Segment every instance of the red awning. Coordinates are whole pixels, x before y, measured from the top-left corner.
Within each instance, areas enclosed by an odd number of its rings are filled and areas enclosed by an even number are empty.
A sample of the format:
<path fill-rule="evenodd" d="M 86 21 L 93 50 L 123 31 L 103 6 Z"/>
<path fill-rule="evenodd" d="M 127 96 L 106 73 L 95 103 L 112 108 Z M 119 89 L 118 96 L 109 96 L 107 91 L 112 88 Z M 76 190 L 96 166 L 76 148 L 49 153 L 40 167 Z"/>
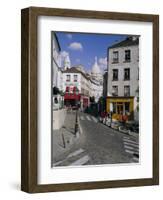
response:
<path fill-rule="evenodd" d="M 74 100 L 80 100 L 80 94 L 76 95 L 78 94 L 65 94 L 64 97 L 65 100 L 71 99 Z"/>
<path fill-rule="evenodd" d="M 69 92 L 69 87 L 67 85 L 66 90 L 66 92 Z"/>
<path fill-rule="evenodd" d="M 73 93 L 77 92 L 76 91 L 76 87 L 73 88 Z"/>

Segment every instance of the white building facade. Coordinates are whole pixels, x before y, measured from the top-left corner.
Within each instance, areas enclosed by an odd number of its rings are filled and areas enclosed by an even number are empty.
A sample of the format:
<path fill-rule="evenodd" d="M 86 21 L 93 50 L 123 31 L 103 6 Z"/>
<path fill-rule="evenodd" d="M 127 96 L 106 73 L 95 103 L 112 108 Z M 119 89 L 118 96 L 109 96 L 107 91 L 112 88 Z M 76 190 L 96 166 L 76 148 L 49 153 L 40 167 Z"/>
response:
<path fill-rule="evenodd" d="M 138 95 L 139 87 L 139 38 L 135 36 L 133 37 L 128 37 L 124 40 L 110 47 L 109 46 L 108 53 L 108 74 L 107 97 L 108 95 L 107 104 L 107 111 L 110 111 L 110 104 L 112 103 L 113 107 L 113 111 L 115 118 L 119 118 L 119 114 L 124 114 L 128 113 L 132 119 L 138 120 L 138 103 L 139 99 Z"/>
<path fill-rule="evenodd" d="M 97 57 L 95 57 L 95 62 L 93 66 L 92 67 L 90 78 L 90 86 L 91 84 L 90 96 L 95 98 L 95 102 L 99 102 L 98 101 L 101 96 L 103 96 L 103 76 L 100 68 L 97 61 Z"/>
<path fill-rule="evenodd" d="M 91 89 L 90 90 L 90 96 L 93 97 L 94 97 L 96 104 L 101 96 L 102 96 L 103 92 L 103 87 L 100 83 L 93 80 L 90 80 Z"/>
<path fill-rule="evenodd" d="M 59 87 L 57 88 L 61 90 L 62 84 L 61 85 L 62 79 L 61 63 L 61 58 L 60 51 L 61 51 L 59 43 L 57 37 L 55 33 L 52 33 L 52 71 L 53 87 Z"/>
<path fill-rule="evenodd" d="M 62 76 L 61 61 L 61 57 L 60 50 L 61 52 L 60 46 L 56 35 L 53 31 L 52 34 L 52 77 L 53 99 L 53 109 L 58 109 L 62 108 L 63 104 L 63 98 L 60 94 L 60 91 L 62 91 Z"/>
<path fill-rule="evenodd" d="M 65 94 L 64 97 L 64 102 L 66 106 L 77 106 L 77 104 L 82 109 L 87 108 L 85 107 L 89 106 L 90 86 L 89 79 L 82 70 L 81 72 L 78 67 L 72 67 L 63 71 L 63 90 Z"/>

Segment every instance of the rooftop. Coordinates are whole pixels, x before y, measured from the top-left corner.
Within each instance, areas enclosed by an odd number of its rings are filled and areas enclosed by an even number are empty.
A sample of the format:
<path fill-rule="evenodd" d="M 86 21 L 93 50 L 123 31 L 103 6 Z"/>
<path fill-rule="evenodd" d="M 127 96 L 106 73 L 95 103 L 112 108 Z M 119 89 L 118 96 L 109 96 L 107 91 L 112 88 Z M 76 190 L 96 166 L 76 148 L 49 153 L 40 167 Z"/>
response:
<path fill-rule="evenodd" d="M 53 36 L 56 40 L 59 50 L 60 52 L 61 50 L 61 48 L 59 43 L 58 38 L 55 32 L 52 32 Z M 53 48 L 54 48 L 54 47 L 53 46 Z"/>
<path fill-rule="evenodd" d="M 131 37 L 128 37 L 124 40 L 115 44 L 113 44 L 113 45 L 109 47 L 109 49 L 114 48 L 123 47 L 130 46 L 134 46 L 139 44 L 139 37 L 133 36 L 129 36 Z"/>
<path fill-rule="evenodd" d="M 87 75 L 75 67 L 71 67 L 71 68 L 64 70 L 63 73 L 79 73 L 83 75 L 86 79 L 90 79 L 86 76 Z"/>

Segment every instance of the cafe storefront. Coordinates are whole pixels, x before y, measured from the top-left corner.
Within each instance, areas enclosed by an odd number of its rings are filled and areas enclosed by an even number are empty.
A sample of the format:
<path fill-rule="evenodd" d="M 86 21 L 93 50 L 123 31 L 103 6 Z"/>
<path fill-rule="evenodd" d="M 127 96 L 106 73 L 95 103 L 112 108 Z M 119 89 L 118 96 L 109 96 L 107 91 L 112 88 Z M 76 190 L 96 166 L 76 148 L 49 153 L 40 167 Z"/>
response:
<path fill-rule="evenodd" d="M 107 113 L 113 112 L 112 113 L 112 118 L 116 120 L 121 120 L 122 116 L 126 115 L 128 116 L 128 120 L 133 120 L 134 116 L 134 97 L 121 97 L 109 96 L 111 97 L 107 97 L 106 102 L 106 109 Z"/>
<path fill-rule="evenodd" d="M 66 89 L 64 96 L 64 103 L 66 107 L 77 107 L 82 109 L 82 110 L 88 107 L 89 105 L 89 96 L 86 96 L 80 93 L 79 94 L 79 89 L 77 87 L 73 86 L 67 86 Z"/>
<path fill-rule="evenodd" d="M 80 101 L 80 96 L 78 88 L 73 86 L 69 87 L 67 85 L 66 90 L 64 97 L 64 103 L 66 107 L 71 107 L 78 106 L 78 104 Z"/>

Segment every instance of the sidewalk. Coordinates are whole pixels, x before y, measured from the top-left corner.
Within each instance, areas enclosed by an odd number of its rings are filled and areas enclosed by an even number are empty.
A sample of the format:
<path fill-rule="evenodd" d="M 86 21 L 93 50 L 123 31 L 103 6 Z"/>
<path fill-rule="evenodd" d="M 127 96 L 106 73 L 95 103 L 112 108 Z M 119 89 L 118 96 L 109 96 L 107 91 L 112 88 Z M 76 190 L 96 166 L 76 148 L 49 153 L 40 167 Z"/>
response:
<path fill-rule="evenodd" d="M 122 133 L 130 135 L 138 139 L 139 139 L 139 134 L 134 132 L 129 131 L 131 132 L 129 133 L 125 133 L 119 130 L 119 123 L 116 121 L 112 121 L 111 125 L 109 120 L 108 122 L 107 120 L 107 122 L 104 123 L 103 121 L 103 124 L 109 127 Z"/>
<path fill-rule="evenodd" d="M 63 154 L 70 150 L 71 147 L 75 142 L 78 138 L 75 134 L 75 127 L 76 115 L 76 111 L 68 111 L 66 115 L 63 127 L 58 130 L 53 130 L 52 141 L 52 161 L 53 163 L 57 161 Z"/>

